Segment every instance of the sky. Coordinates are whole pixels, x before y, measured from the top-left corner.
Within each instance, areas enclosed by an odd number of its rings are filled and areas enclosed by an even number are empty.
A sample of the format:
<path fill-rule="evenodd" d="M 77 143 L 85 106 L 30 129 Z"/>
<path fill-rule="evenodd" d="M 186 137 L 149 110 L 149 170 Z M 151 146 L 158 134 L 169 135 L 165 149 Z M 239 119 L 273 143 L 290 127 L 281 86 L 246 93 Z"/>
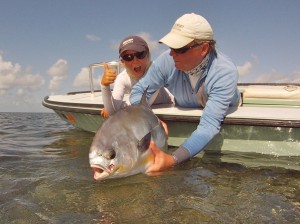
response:
<path fill-rule="evenodd" d="M 153 60 L 168 48 L 157 41 L 170 31 L 175 21 L 184 14 L 193 12 L 201 15 L 207 19 L 212 27 L 218 50 L 229 56 L 237 66 L 240 75 L 239 82 L 281 82 L 300 83 L 300 0 L 156 0 L 15 0 L 0 0 L 0 112 L 52 112 L 41 104 L 44 97 L 50 95 L 62 94 L 75 91 L 89 90 L 88 67 L 92 63 L 118 60 L 118 45 L 123 38 L 130 35 L 138 35 L 144 38 L 149 44 Z M 98 71 L 94 76 L 95 80 L 95 89 L 99 89 L 99 81 L 101 77 L 102 71 Z"/>

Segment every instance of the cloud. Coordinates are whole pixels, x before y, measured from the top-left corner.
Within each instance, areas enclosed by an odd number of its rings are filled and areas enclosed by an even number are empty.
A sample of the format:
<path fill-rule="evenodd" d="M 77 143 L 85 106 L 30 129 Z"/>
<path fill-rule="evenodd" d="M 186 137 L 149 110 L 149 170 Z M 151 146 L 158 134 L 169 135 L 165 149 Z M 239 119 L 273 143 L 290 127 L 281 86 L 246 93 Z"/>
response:
<path fill-rule="evenodd" d="M 25 71 L 23 71 L 21 65 L 17 63 L 14 64 L 13 62 L 4 60 L 1 54 L 0 55 L 0 95 L 5 95 L 8 91 L 12 91 L 16 88 L 23 88 L 23 95 L 25 90 L 25 89 L 31 91 L 35 91 L 39 89 L 44 85 L 45 81 L 39 74 L 32 74 L 32 73 L 31 69 L 25 69 Z"/>
<path fill-rule="evenodd" d="M 89 69 L 87 68 L 81 68 L 81 70 L 77 75 L 74 80 L 73 85 L 75 87 L 82 87 L 89 86 Z"/>
<path fill-rule="evenodd" d="M 81 70 L 77 75 L 74 80 L 73 85 L 73 87 L 88 87 L 90 86 L 89 79 L 89 68 L 83 67 L 85 68 L 81 68 Z M 99 82 L 100 78 L 97 79 L 93 78 L 93 82 L 94 86 L 99 86 Z"/>
<path fill-rule="evenodd" d="M 300 81 L 300 71 L 296 71 L 294 72 L 290 75 L 281 73 L 275 70 L 272 70 L 270 73 L 266 74 L 259 75 L 259 76 L 255 81 L 255 82 L 260 83 L 299 83 Z"/>
<path fill-rule="evenodd" d="M 40 75 L 34 74 L 36 75 L 32 74 L 30 67 L 18 80 L 19 86 L 25 88 L 27 88 L 32 91 L 36 91 L 40 89 L 45 83 L 45 81 Z"/>
<path fill-rule="evenodd" d="M 93 34 L 86 34 L 86 36 L 85 36 L 87 40 L 95 42 L 96 41 L 100 41 L 101 39 L 101 38 Z"/>
<path fill-rule="evenodd" d="M 8 61 L 4 61 L 4 60 L 1 54 L 0 57 L 0 89 L 5 92 L 7 90 L 11 88 L 15 85 L 16 85 L 18 74 L 19 74 L 21 70 L 21 66 L 18 64 L 13 64 L 12 62 Z"/>
<path fill-rule="evenodd" d="M 246 61 L 243 65 L 239 66 L 237 66 L 238 71 L 240 76 L 244 76 L 248 74 L 252 71 L 253 65 L 250 61 Z"/>
<path fill-rule="evenodd" d="M 69 70 L 67 61 L 63 59 L 60 59 L 48 69 L 48 74 L 53 77 L 52 78 L 50 81 L 49 85 L 49 89 L 53 91 L 58 89 L 65 79 L 67 78 L 68 74 L 68 70 Z"/>
<path fill-rule="evenodd" d="M 141 32 L 136 35 L 139 36 L 143 38 L 147 43 L 151 52 L 153 51 L 157 51 L 159 49 L 160 43 L 159 45 L 158 40 L 153 40 L 150 34 L 145 32 Z"/>

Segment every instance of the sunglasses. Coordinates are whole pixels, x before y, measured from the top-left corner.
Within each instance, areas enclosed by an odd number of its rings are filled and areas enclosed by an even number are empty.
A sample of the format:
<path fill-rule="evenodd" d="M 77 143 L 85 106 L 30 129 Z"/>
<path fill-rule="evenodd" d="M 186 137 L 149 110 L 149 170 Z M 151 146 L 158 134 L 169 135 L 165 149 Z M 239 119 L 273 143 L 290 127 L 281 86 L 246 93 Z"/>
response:
<path fill-rule="evenodd" d="M 191 46 L 185 47 L 183 47 L 178 49 L 170 48 L 172 50 L 176 53 L 179 54 L 183 54 L 187 52 L 189 50 L 196 47 L 201 45 L 203 43 L 199 44 L 197 43 Z"/>
<path fill-rule="evenodd" d="M 121 57 L 124 61 L 128 61 L 128 62 L 133 60 L 135 56 L 137 59 L 141 59 L 145 58 L 145 56 L 149 53 L 146 51 L 141 51 L 143 52 L 138 52 L 130 54 L 127 54 L 121 55 Z"/>

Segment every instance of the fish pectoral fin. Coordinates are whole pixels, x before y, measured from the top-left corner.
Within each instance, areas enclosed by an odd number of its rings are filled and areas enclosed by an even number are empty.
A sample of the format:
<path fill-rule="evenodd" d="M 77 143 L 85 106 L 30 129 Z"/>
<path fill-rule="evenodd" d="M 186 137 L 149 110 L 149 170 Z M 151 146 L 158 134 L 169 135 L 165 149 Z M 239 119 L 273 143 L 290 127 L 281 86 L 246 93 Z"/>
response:
<path fill-rule="evenodd" d="M 147 150 L 149 147 L 151 139 L 151 132 L 150 132 L 146 134 L 142 139 L 138 141 L 137 146 L 139 150 L 143 152 Z"/>

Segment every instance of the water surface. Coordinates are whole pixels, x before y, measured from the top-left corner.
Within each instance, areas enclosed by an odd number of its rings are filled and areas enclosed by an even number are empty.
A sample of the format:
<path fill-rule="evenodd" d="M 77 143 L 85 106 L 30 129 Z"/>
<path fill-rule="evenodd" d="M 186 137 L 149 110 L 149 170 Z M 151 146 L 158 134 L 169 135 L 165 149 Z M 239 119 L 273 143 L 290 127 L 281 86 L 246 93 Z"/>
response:
<path fill-rule="evenodd" d="M 212 155 L 196 158 L 171 170 L 167 171 L 155 176 L 149 176 L 141 174 L 125 178 L 95 182 L 92 178 L 92 172 L 89 167 L 88 158 L 89 147 L 93 138 L 93 134 L 75 129 L 59 119 L 58 115 L 51 113 L 0 113 L 0 217 L 1 223 L 172 223 L 300 223 L 300 171 L 273 167 L 247 167 L 235 162 L 224 162 L 220 159 L 220 155 Z M 239 155 L 232 155 L 232 161 L 239 161 Z"/>

